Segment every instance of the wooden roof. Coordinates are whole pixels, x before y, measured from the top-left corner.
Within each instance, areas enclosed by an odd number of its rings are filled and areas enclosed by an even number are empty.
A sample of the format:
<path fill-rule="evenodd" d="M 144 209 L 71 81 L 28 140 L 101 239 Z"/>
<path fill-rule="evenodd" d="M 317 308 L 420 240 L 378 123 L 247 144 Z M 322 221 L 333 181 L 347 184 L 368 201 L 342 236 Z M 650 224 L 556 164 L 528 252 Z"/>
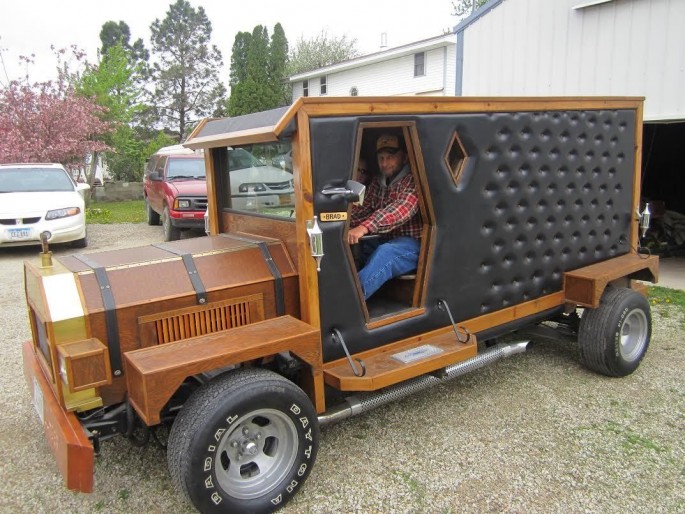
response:
<path fill-rule="evenodd" d="M 218 118 L 207 118 L 202 121 L 189 136 L 183 146 L 194 149 L 220 147 L 248 143 L 275 141 L 286 132 L 292 132 L 295 124 L 291 122 L 299 105 L 299 101 L 292 105 L 236 117 Z"/>
<path fill-rule="evenodd" d="M 245 144 L 277 141 L 288 137 L 294 132 L 297 112 L 304 111 L 309 117 L 334 116 L 405 115 L 426 114 L 560 110 L 584 110 L 639 108 L 643 101 L 643 97 L 430 97 L 302 97 L 289 106 L 232 118 L 204 119 L 190 135 L 183 146 L 194 149 L 222 147 Z"/>

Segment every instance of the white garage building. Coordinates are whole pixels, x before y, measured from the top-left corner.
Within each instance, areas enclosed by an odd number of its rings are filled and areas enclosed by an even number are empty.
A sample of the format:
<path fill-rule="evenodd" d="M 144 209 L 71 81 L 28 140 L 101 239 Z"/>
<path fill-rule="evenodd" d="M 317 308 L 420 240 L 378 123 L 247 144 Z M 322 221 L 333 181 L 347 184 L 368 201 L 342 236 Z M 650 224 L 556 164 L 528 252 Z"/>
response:
<path fill-rule="evenodd" d="M 491 0 L 454 28 L 457 37 L 456 96 L 567 96 L 590 95 L 644 96 L 643 198 L 663 203 L 666 209 L 685 213 L 685 165 L 680 157 L 680 148 L 685 142 L 685 0 Z"/>

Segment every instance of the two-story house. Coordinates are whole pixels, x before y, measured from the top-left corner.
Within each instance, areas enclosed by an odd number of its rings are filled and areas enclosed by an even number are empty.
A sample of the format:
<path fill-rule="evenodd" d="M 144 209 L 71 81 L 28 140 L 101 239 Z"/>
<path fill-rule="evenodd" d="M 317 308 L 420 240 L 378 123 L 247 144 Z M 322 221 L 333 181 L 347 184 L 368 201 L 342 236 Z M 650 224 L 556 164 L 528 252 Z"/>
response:
<path fill-rule="evenodd" d="M 302 96 L 365 96 L 388 95 L 428 95 L 439 96 L 455 94 L 456 64 L 456 35 L 448 34 L 384 50 L 290 77 L 293 88 L 293 101 Z"/>

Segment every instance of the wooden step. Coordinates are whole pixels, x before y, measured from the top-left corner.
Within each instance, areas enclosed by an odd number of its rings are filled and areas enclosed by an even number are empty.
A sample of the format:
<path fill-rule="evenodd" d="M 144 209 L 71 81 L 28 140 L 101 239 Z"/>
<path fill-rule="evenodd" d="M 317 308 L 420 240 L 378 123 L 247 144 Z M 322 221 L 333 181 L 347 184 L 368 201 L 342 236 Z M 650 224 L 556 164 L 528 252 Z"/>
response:
<path fill-rule="evenodd" d="M 327 384 L 337 389 L 345 391 L 374 391 L 473 357 L 477 355 L 477 342 L 474 334 L 468 343 L 459 343 L 451 327 L 447 331 L 441 329 L 440 333 L 425 337 L 414 338 L 353 355 L 358 368 L 357 358 L 362 360 L 366 369 L 365 376 L 356 377 L 347 359 L 340 359 L 324 365 L 324 379 Z"/>

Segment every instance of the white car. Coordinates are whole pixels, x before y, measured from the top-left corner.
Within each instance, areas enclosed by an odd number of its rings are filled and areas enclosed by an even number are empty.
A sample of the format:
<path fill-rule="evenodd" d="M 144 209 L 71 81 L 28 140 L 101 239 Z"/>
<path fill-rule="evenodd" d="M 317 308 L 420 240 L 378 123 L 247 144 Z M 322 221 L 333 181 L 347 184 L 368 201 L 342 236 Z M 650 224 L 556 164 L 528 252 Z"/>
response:
<path fill-rule="evenodd" d="M 82 248 L 87 246 L 84 193 L 90 187 L 86 184 L 77 184 L 61 164 L 32 164 L 0 164 L 0 247 L 39 244 L 41 240 L 41 234 L 47 233 L 47 243 L 63 243 L 70 242 L 73 247 Z"/>
<path fill-rule="evenodd" d="M 275 208 L 294 207 L 294 198 L 293 175 L 275 167 L 267 165 L 243 148 L 235 148 L 228 152 L 231 193 L 231 204 L 234 209 L 260 212 L 267 214 Z"/>

